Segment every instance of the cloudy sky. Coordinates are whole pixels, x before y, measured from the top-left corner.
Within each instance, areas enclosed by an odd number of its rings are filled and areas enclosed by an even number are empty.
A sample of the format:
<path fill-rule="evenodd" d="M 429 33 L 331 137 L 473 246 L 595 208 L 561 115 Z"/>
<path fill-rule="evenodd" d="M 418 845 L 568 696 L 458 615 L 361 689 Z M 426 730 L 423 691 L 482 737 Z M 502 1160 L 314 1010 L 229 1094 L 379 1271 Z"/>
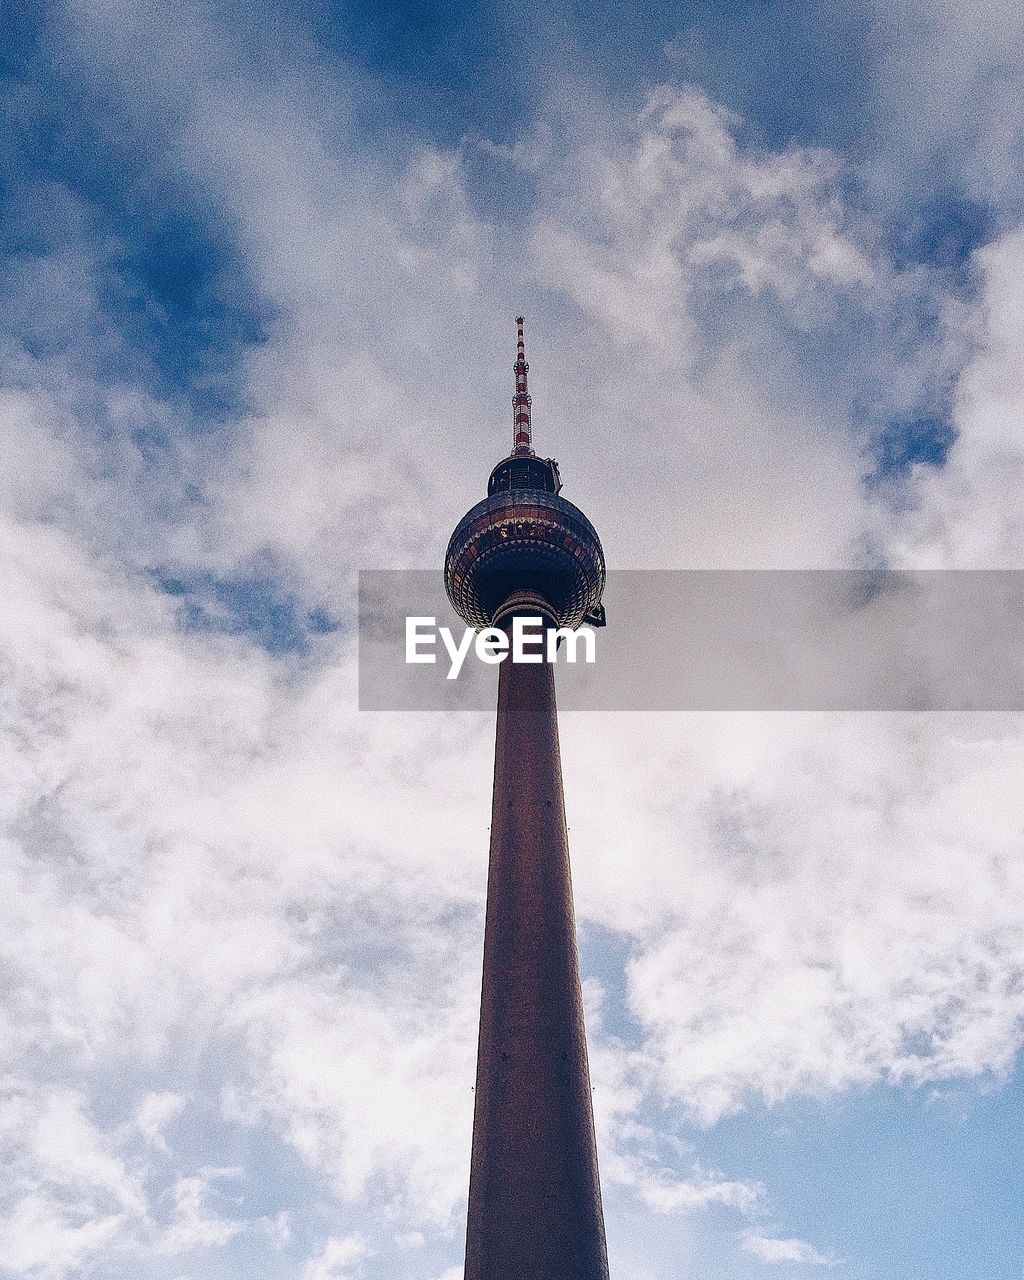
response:
<path fill-rule="evenodd" d="M 459 1280 L 467 1186 L 493 725 L 488 717 L 356 710 L 355 575 L 360 568 L 439 567 L 449 532 L 508 445 L 515 312 L 527 313 L 536 442 L 600 530 L 611 567 L 1023 567 L 1024 549 L 1024 16 L 1009 0 L 741 2 L 441 6 L 14 0 L 3 6 L 0 254 L 0 842 L 0 1275 L 38 1280 Z M 615 1280 L 727 1280 L 832 1274 L 856 1280 L 1018 1280 L 1024 1267 L 1021 1042 L 1024 1023 L 1024 728 L 1018 715 L 578 714 L 563 717 L 563 751 L 610 1253 Z"/>

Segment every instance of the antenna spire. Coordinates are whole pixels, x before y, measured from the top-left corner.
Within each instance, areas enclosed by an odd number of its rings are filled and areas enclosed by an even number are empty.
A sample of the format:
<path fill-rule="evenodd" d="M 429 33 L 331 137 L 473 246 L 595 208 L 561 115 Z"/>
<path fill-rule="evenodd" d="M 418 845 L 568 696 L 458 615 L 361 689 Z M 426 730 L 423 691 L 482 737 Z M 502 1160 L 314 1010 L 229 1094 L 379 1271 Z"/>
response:
<path fill-rule="evenodd" d="M 517 359 L 513 367 L 516 377 L 516 393 L 513 399 L 514 455 L 532 455 L 531 400 L 527 387 L 527 377 L 529 366 L 525 358 L 524 331 L 524 317 L 518 316 L 516 320 L 518 330 Z"/>

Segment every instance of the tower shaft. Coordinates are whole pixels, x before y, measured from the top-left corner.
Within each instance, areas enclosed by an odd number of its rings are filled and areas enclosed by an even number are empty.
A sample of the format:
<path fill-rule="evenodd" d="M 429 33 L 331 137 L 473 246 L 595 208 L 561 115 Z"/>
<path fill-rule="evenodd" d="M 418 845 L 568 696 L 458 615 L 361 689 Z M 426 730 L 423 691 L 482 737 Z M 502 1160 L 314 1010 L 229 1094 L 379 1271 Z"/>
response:
<path fill-rule="evenodd" d="M 607 1280 L 608 1274 L 576 942 L 557 725 L 553 664 L 500 664 L 490 853 L 465 1276 L 465 1280 Z"/>

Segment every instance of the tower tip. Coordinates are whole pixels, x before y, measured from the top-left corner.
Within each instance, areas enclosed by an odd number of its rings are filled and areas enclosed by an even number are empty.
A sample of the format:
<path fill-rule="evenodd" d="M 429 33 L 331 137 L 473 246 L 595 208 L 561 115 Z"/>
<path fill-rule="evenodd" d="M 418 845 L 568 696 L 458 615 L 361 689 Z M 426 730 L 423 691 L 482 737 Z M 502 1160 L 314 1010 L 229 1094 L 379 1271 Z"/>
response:
<path fill-rule="evenodd" d="M 513 367 L 516 377 L 516 392 L 513 398 L 513 454 L 532 454 L 531 398 L 528 393 L 527 378 L 529 365 L 526 361 L 523 330 L 524 316 L 516 316 L 518 333 L 517 344 L 517 358 Z"/>

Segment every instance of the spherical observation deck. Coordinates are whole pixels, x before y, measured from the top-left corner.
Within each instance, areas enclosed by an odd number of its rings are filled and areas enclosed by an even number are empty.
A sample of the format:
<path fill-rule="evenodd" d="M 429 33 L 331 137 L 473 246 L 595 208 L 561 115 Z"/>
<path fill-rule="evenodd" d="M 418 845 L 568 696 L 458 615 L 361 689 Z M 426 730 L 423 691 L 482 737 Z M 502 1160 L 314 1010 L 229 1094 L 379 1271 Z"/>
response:
<path fill-rule="evenodd" d="M 490 625 L 509 598 L 526 592 L 543 598 L 559 626 L 603 625 L 602 595 L 605 583 L 604 555 L 598 535 L 584 513 L 557 494 L 561 486 L 556 463 L 528 454 L 514 454 L 498 463 L 491 474 L 487 497 L 471 509 L 458 524 L 450 540 L 445 561 L 445 587 L 455 611 L 470 626 L 480 629 Z"/>

